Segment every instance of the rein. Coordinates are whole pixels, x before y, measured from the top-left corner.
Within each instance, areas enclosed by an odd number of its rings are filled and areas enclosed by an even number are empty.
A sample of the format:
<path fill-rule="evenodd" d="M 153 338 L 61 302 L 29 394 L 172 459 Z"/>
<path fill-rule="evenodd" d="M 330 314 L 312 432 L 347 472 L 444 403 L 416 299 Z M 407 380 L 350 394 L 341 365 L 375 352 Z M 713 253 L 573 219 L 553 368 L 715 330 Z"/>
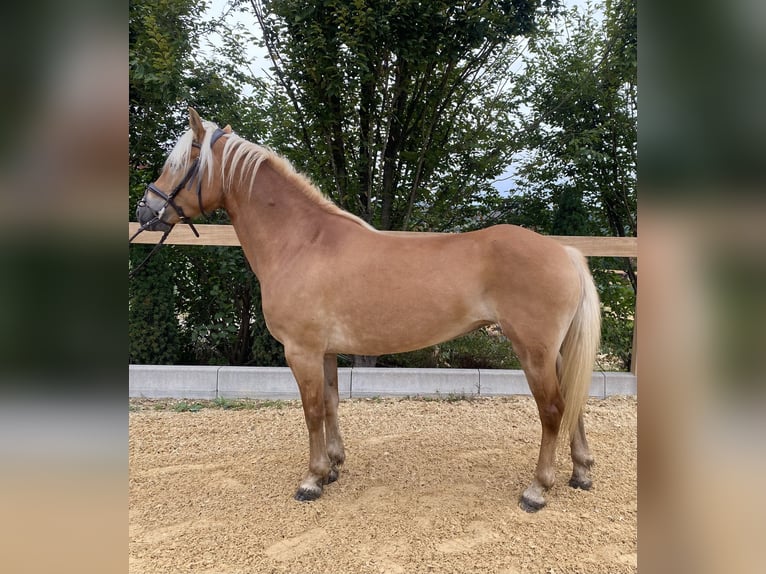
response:
<path fill-rule="evenodd" d="M 129 239 L 129 244 L 142 232 L 156 223 L 161 223 L 161 213 L 169 206 L 173 208 L 179 216 L 180 222 L 189 226 L 196 237 L 199 237 L 199 233 L 193 224 L 191 219 L 186 216 L 181 207 L 176 204 L 174 199 L 181 190 L 190 186 L 196 177 L 197 183 L 196 189 L 201 215 L 207 216 L 202 204 L 201 192 L 202 178 L 199 173 L 199 158 L 197 156 L 180 183 L 167 195 L 152 183 L 147 186 L 147 192 L 151 192 L 165 200 L 163 207 L 155 213 L 154 217 L 142 225 Z M 129 278 L 133 277 L 149 260 L 165 241 L 175 225 L 175 223 L 166 230 L 158 243 L 141 263 L 129 272 Z M 210 143 L 211 148 L 226 132 L 218 127 L 211 136 Z M 148 206 L 143 196 L 137 206 Z M 193 147 L 200 148 L 200 143 L 192 142 Z"/>

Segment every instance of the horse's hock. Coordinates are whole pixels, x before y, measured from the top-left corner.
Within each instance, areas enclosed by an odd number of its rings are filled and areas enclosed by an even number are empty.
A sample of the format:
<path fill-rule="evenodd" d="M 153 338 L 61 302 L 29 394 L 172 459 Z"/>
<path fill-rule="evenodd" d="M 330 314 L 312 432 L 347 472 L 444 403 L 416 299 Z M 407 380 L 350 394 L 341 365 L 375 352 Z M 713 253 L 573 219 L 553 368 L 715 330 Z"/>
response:
<path fill-rule="evenodd" d="M 176 412 L 174 401 L 132 400 L 130 418 L 130 573 L 190 571 L 200 572 L 334 572 L 338 573 L 397 572 L 570 572 L 609 573 L 636 572 L 636 397 L 613 397 L 588 401 L 585 416 L 597 465 L 593 469 L 594 489 L 590 492 L 568 488 L 569 453 L 561 447 L 557 454 L 555 484 L 546 510 L 531 516 L 518 508 L 517 498 L 533 468 L 541 429 L 532 397 L 500 397 L 457 401 L 382 399 L 350 400 L 340 403 L 347 454 L 341 480 L 325 487 L 324 497 L 305 505 L 291 499 L 304 455 L 306 432 L 299 401 L 247 404 L 262 407 L 237 410 L 215 408 L 212 403 L 197 412 Z"/>

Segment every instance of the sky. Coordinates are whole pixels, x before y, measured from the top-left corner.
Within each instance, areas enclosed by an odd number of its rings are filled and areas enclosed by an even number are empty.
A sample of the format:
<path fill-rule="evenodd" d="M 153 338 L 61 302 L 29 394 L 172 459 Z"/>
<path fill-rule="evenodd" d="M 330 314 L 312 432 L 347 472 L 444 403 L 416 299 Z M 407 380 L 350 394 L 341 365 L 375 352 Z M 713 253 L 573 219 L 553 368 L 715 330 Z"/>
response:
<path fill-rule="evenodd" d="M 259 26 L 256 19 L 251 10 L 244 12 L 229 10 L 228 6 L 229 0 L 210 0 L 206 14 L 206 18 L 219 17 L 228 12 L 227 21 L 236 22 L 240 23 L 257 34 L 259 30 Z M 258 76 L 263 75 L 267 75 L 270 63 L 265 49 L 251 43 L 248 49 L 248 53 L 252 59 L 251 71 Z M 568 8 L 576 6 L 583 10 L 588 3 L 588 0 L 563 0 L 562 4 Z M 220 38 L 211 37 L 207 40 L 215 46 L 220 44 Z M 202 47 L 204 52 L 210 54 L 214 48 L 210 49 Z"/>

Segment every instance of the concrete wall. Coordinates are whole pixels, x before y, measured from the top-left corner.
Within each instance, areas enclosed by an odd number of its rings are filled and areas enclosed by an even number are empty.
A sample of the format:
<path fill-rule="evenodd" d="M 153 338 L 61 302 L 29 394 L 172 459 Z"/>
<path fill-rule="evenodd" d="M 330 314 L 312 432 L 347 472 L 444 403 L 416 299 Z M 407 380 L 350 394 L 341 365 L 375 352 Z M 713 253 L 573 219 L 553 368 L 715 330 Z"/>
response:
<path fill-rule="evenodd" d="M 296 399 L 300 398 L 297 385 L 289 368 L 250 367 L 179 366 L 129 365 L 129 398 L 219 399 Z M 339 372 L 339 393 L 341 398 L 424 396 L 445 397 L 450 395 L 485 396 L 530 395 L 523 371 L 517 370 L 341 368 Z M 589 396 L 601 398 L 616 395 L 637 395 L 637 382 L 634 374 L 621 372 L 594 372 Z"/>

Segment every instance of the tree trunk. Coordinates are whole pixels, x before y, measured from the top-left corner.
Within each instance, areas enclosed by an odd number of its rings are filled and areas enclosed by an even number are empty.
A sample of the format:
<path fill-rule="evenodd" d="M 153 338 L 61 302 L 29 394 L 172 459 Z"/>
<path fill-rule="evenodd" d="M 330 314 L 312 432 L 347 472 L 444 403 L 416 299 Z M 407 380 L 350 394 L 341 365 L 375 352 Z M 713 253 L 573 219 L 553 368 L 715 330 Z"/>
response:
<path fill-rule="evenodd" d="M 372 110 L 374 105 L 375 91 L 374 80 L 362 82 L 360 90 L 359 121 L 360 134 L 357 172 L 358 184 L 357 199 L 359 207 L 359 214 L 367 223 L 372 223 L 372 211 L 371 206 L 373 178 L 372 174 L 373 166 L 372 155 L 373 151 L 372 134 L 373 127 Z"/>
<path fill-rule="evenodd" d="M 393 208 L 397 182 L 397 160 L 401 149 L 404 130 L 402 123 L 407 101 L 407 85 L 408 69 L 406 63 L 399 62 L 398 66 L 394 90 L 394 100 L 392 104 L 392 112 L 389 122 L 387 140 L 383 152 L 383 175 L 381 195 L 381 229 L 390 231 L 393 227 Z"/>

